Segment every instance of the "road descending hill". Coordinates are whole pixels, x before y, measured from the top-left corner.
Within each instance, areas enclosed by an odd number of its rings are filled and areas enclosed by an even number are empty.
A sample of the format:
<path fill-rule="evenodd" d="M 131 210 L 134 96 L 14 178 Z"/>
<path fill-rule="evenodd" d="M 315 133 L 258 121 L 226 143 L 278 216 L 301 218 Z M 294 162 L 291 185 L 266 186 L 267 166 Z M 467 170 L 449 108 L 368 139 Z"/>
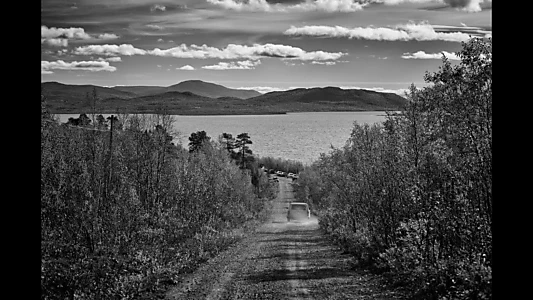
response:
<path fill-rule="evenodd" d="M 300 223 L 293 222 L 287 223 L 286 215 L 288 203 L 294 200 L 291 182 L 286 178 L 280 178 L 278 196 L 275 200 L 270 219 L 255 233 L 209 261 L 182 281 L 165 295 L 167 299 L 338 299 L 405 299 L 400 292 L 385 288 L 379 277 L 351 268 L 350 257 L 329 242 L 319 229 L 317 217 L 313 217 Z"/>

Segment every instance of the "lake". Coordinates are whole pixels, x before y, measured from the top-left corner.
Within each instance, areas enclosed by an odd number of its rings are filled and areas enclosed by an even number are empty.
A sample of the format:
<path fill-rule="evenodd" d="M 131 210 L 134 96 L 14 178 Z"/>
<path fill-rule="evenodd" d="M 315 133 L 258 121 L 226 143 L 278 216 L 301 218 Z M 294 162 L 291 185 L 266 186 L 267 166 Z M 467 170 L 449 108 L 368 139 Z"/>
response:
<path fill-rule="evenodd" d="M 177 142 L 187 147 L 189 137 L 191 133 L 204 130 L 212 140 L 218 140 L 218 136 L 224 133 L 231 133 L 235 138 L 239 133 L 247 132 L 253 143 L 250 147 L 254 154 L 261 156 L 269 156 L 301 161 L 306 165 L 319 158 L 320 153 L 328 153 L 332 147 L 342 147 L 350 135 L 355 120 L 360 124 L 366 123 L 371 124 L 385 121 L 385 112 L 379 111 L 367 111 L 365 112 L 323 112 L 293 113 L 274 115 L 228 115 L 206 116 L 187 116 L 175 115 L 174 129 L 180 133 L 181 137 Z M 66 122 L 69 117 L 77 118 L 80 114 L 57 114 L 61 122 Z M 102 114 L 106 117 L 110 114 Z"/>

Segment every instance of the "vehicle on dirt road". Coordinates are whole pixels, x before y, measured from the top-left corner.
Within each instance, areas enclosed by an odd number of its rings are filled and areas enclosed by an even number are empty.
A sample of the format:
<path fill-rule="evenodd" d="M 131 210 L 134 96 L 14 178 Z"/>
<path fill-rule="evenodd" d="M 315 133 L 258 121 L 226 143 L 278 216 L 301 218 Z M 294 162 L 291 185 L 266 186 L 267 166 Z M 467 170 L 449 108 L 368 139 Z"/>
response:
<path fill-rule="evenodd" d="M 287 215 L 287 222 L 305 220 L 310 219 L 310 210 L 308 204 L 303 202 L 291 202 L 289 205 Z"/>

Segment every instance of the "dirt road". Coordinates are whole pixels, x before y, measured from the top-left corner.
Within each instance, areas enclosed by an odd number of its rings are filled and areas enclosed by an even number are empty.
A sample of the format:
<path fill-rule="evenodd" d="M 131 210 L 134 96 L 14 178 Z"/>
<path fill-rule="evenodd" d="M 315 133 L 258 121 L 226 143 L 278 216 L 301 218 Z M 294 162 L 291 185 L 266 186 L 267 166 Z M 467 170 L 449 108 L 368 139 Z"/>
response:
<path fill-rule="evenodd" d="M 258 231 L 208 262 L 167 293 L 167 299 L 367 299 L 402 299 L 400 294 L 384 289 L 376 276 L 350 269 L 350 257 L 342 254 L 340 250 L 329 242 L 320 231 L 316 217 L 312 216 L 310 220 L 302 223 L 287 222 L 286 216 L 288 203 L 294 200 L 291 181 L 286 178 L 280 178 L 279 196 L 275 199 L 271 217 Z"/>

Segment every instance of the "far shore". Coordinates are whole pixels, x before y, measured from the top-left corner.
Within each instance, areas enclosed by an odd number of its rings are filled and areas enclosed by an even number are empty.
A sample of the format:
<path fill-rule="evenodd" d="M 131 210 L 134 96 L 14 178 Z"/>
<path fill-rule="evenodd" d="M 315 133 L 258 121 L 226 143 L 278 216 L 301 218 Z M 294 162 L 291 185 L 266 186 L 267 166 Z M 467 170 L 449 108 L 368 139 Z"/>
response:
<path fill-rule="evenodd" d="M 393 110 L 383 109 L 375 109 L 369 110 L 356 109 L 352 110 L 332 110 L 310 111 L 290 111 L 268 112 L 270 111 L 262 112 L 255 112 L 251 111 L 241 112 L 230 111 L 210 112 L 184 112 L 176 111 L 172 110 L 164 111 L 166 114 L 182 116 L 210 116 L 233 115 L 281 115 L 301 113 L 339 113 L 362 112 L 391 112 L 393 111 L 398 112 L 397 108 Z M 154 114 L 161 113 L 161 111 L 109 111 L 103 110 L 95 113 L 100 114 Z M 82 114 L 84 113 L 88 115 L 93 113 L 92 112 L 82 111 L 56 111 L 52 110 L 51 113 L 54 114 Z M 387 116 L 384 113 L 383 116 Z"/>

